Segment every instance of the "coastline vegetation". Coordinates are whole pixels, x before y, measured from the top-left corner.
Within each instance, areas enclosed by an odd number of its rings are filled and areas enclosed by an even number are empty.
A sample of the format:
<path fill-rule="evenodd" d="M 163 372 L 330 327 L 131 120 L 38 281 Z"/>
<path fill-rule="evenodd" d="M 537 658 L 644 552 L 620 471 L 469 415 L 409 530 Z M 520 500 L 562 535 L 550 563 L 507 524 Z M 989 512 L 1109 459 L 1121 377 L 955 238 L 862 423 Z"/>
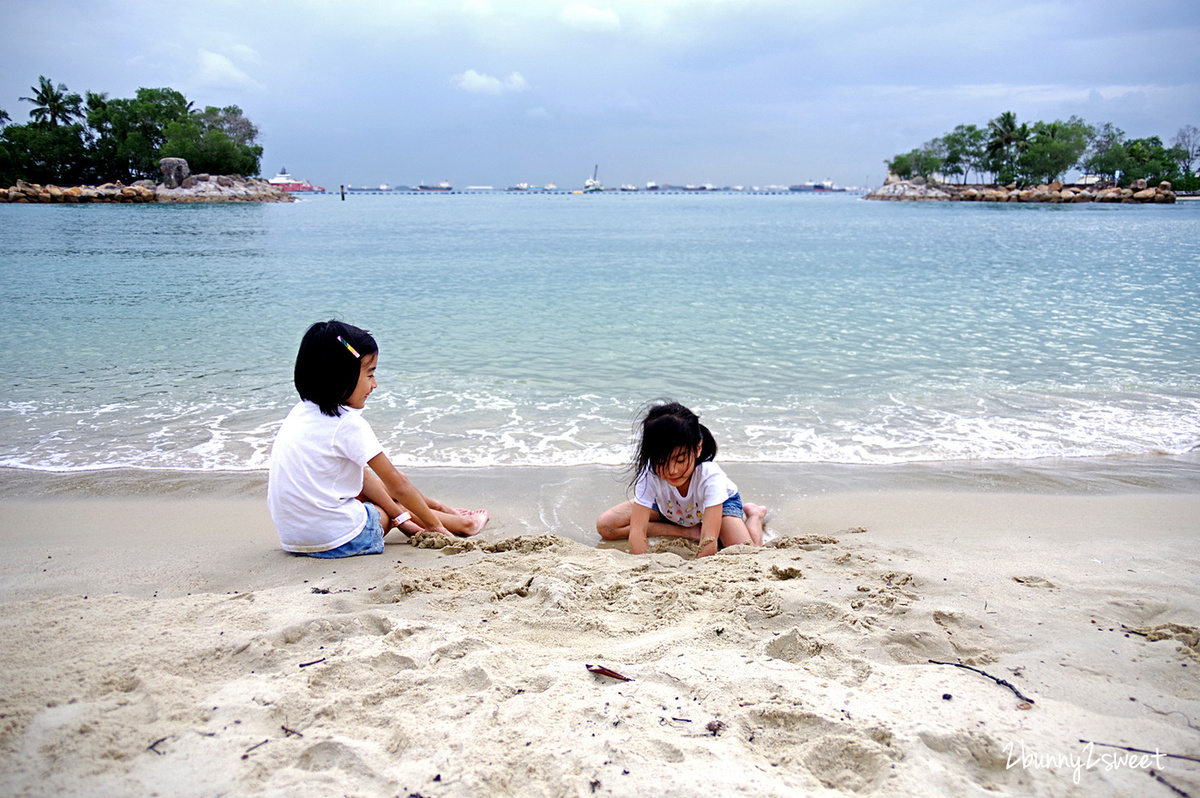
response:
<path fill-rule="evenodd" d="M 995 183 L 1028 186 L 1051 183 L 1073 168 L 1124 187 L 1142 178 L 1152 185 L 1168 180 L 1177 191 L 1200 191 L 1200 179 L 1194 171 L 1200 158 L 1200 129 L 1190 124 L 1180 129 L 1167 147 L 1159 136 L 1129 140 L 1123 131 L 1109 123 L 1095 127 L 1076 116 L 1052 122 L 1019 123 L 1014 112 L 1006 111 L 982 126 L 961 123 L 950 132 L 885 161 L 890 171 L 902 180 L 914 177 L 951 181 L 958 176 L 965 185 L 972 172 Z"/>
<path fill-rule="evenodd" d="M 158 179 L 160 158 L 177 157 L 186 159 L 193 173 L 259 175 L 262 147 L 257 144 L 258 130 L 237 105 L 197 109 L 183 94 L 171 88 L 139 88 L 133 98 L 109 98 L 106 93 L 85 92 L 84 96 L 69 91 L 66 85 L 40 75 L 37 86 L 31 87 L 31 95 L 18 100 L 32 104 L 27 124 L 12 124 L 10 114 L 0 108 L 0 185 L 12 185 L 19 179 L 32 183 L 69 185 L 116 181 L 128 184 L 141 179 Z"/>

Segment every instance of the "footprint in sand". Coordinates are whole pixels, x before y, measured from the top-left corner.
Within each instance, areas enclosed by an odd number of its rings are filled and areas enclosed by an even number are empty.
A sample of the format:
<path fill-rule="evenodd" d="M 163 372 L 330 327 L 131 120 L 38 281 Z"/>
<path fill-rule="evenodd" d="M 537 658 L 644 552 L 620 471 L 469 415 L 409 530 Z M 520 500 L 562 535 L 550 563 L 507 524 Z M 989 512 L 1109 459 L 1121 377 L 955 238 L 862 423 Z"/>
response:
<path fill-rule="evenodd" d="M 797 628 L 766 643 L 763 650 L 768 656 L 798 665 L 818 677 L 834 680 L 848 687 L 857 687 L 864 683 L 871 674 L 871 668 L 862 660 L 846 656 L 836 645 L 804 635 Z"/>
<path fill-rule="evenodd" d="M 1013 580 L 1019 584 L 1029 587 L 1051 590 L 1057 589 L 1057 586 L 1052 582 L 1044 578 L 1037 576 L 1012 576 Z"/>

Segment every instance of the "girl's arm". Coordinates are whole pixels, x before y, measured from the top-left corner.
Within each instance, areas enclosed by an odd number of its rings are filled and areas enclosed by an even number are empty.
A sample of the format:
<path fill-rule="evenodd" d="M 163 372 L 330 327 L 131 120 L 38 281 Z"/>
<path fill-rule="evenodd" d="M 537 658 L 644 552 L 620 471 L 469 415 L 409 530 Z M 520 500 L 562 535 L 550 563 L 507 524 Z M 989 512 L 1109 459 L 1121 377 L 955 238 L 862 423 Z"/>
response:
<path fill-rule="evenodd" d="M 717 542 L 720 534 L 722 522 L 722 505 L 718 504 L 705 508 L 701 524 L 701 531 L 700 548 L 696 558 L 706 557 L 713 555 L 717 552 Z"/>
<path fill-rule="evenodd" d="M 630 525 L 628 538 L 630 553 L 635 554 L 644 554 L 648 551 L 647 528 L 650 518 L 651 509 L 634 502 L 632 506 Z"/>
<path fill-rule="evenodd" d="M 429 507 L 421 493 L 415 488 L 405 475 L 397 470 L 383 452 L 368 461 L 368 465 L 382 481 L 389 494 L 397 498 L 399 502 L 415 516 L 414 520 L 424 528 L 448 534 L 441 522 Z"/>

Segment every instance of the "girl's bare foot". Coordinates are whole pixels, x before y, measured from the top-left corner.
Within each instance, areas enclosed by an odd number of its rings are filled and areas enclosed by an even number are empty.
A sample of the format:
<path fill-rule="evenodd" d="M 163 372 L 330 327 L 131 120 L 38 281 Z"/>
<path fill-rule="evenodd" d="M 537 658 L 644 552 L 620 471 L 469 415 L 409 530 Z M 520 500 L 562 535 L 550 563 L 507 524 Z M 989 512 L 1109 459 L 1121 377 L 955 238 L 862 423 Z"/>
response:
<path fill-rule="evenodd" d="M 466 536 L 472 536 L 480 532 L 489 520 L 489 516 L 488 511 L 481 509 L 455 509 L 454 512 L 458 515 L 463 517 L 467 522 L 467 527 L 465 531 L 458 533 Z"/>

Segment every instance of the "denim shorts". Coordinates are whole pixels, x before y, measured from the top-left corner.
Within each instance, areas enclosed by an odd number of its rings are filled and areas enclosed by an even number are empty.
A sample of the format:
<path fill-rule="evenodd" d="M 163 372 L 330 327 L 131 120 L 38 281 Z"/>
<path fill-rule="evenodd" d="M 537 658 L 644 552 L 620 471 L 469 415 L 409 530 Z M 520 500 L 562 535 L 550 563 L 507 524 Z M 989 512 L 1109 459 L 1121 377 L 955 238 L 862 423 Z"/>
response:
<path fill-rule="evenodd" d="M 732 516 L 738 518 L 744 518 L 744 513 L 743 504 L 739 493 L 736 493 L 722 504 L 722 516 Z M 661 513 L 656 501 L 651 508 L 658 513 L 666 523 L 674 523 Z"/>
<path fill-rule="evenodd" d="M 322 558 L 340 558 L 360 555 L 381 554 L 384 550 L 384 544 L 383 540 L 385 533 L 381 524 L 381 510 L 372 503 L 363 502 L 367 513 L 367 519 L 361 532 L 353 539 L 333 549 L 317 552 L 307 552 L 307 556 Z"/>

